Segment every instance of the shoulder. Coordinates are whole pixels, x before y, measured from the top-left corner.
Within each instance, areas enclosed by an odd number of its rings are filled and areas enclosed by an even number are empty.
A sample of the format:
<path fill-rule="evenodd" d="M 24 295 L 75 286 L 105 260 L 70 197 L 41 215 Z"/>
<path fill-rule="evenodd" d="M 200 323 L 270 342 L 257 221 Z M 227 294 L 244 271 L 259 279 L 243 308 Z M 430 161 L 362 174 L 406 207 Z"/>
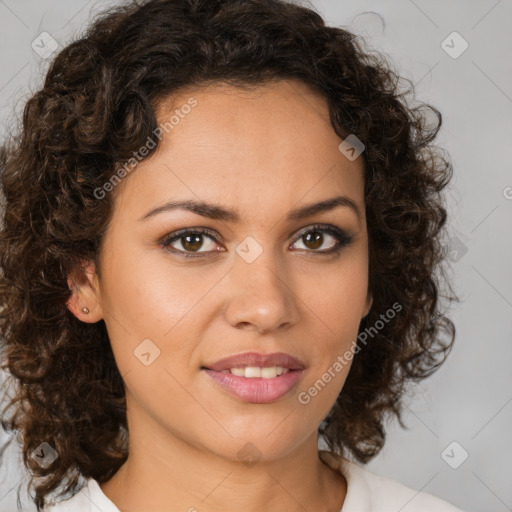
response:
<path fill-rule="evenodd" d="M 342 472 L 347 481 L 347 492 L 341 512 L 356 510 L 363 512 L 386 512 L 398 510 L 405 512 L 464 512 L 447 501 L 429 493 L 410 488 L 398 481 L 390 478 L 378 475 L 355 463 L 336 454 L 323 450 L 319 450 L 321 459 L 335 469 Z"/>
<path fill-rule="evenodd" d="M 90 508 L 91 504 L 89 488 L 89 481 L 86 481 L 83 487 L 79 491 L 69 498 L 65 499 L 61 498 L 59 502 L 54 502 L 48 506 L 44 507 L 44 512 L 90 512 Z"/>
<path fill-rule="evenodd" d="M 113 502 L 103 493 L 100 486 L 97 481 L 92 478 L 89 478 L 84 481 L 84 484 L 79 491 L 69 498 L 50 505 L 44 508 L 44 512 L 95 512 L 99 511 L 104 512 L 120 512 Z"/>

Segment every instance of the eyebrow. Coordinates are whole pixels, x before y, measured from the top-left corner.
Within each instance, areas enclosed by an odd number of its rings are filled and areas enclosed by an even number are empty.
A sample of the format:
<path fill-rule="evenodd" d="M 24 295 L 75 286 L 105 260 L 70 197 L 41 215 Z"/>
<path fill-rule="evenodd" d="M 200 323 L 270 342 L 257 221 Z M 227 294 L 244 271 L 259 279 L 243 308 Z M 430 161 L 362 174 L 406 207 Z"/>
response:
<path fill-rule="evenodd" d="M 219 205 L 200 201 L 188 200 L 183 201 L 170 201 L 160 206 L 153 208 L 141 216 L 138 220 L 142 221 L 161 213 L 179 209 L 187 210 L 198 215 L 212 219 L 231 222 L 235 223 L 240 222 L 241 218 L 237 211 L 229 209 Z M 353 210 L 359 219 L 361 218 L 361 213 L 356 203 L 348 197 L 344 196 L 337 196 L 320 202 L 303 206 L 290 212 L 287 216 L 288 221 L 296 221 L 321 213 L 330 211 L 338 207 L 347 207 Z"/>

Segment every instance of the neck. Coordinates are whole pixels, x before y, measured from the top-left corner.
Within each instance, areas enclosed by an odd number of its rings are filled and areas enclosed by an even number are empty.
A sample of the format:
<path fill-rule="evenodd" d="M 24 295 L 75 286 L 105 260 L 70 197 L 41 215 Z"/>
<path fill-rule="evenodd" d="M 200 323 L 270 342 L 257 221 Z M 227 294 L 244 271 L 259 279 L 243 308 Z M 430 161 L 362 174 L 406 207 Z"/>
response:
<path fill-rule="evenodd" d="M 282 457 L 264 457 L 253 444 L 237 443 L 237 451 L 244 445 L 243 453 L 248 456 L 225 457 L 190 444 L 154 423 L 149 429 L 147 423 L 129 420 L 129 456 L 121 468 L 108 482 L 100 484 L 102 491 L 121 511 L 140 512 L 149 510 L 163 512 L 194 512 L 205 510 L 212 512 L 229 512 L 243 510 L 247 512 L 274 511 L 303 512 L 309 510 L 328 512 L 340 512 L 346 494 L 346 479 L 319 459 L 318 452 L 318 436 L 316 432 Z"/>

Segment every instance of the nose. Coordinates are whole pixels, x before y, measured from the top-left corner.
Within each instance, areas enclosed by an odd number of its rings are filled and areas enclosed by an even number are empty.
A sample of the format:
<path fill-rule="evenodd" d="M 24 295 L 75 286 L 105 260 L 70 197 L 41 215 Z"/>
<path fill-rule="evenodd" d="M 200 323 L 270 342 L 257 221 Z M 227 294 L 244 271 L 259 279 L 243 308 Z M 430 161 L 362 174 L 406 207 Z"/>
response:
<path fill-rule="evenodd" d="M 299 318 L 298 299 L 296 292 L 293 288 L 293 279 L 283 267 L 276 264 L 271 250 L 264 250 L 260 256 L 253 262 L 249 263 L 239 256 L 236 257 L 233 269 L 228 273 L 229 287 L 229 296 L 228 303 L 225 309 L 225 316 L 230 325 L 238 329 L 251 330 L 256 331 L 261 334 L 274 331 L 287 329 L 297 323 Z"/>

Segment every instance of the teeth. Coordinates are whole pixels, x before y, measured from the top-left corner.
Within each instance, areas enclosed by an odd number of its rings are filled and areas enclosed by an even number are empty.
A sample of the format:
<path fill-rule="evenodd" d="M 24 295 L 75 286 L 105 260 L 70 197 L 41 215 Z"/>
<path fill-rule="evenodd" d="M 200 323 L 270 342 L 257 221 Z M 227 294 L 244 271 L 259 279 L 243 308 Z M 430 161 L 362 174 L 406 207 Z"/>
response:
<path fill-rule="evenodd" d="M 256 377 L 260 378 L 274 378 L 281 375 L 285 374 L 289 372 L 289 368 L 284 368 L 280 366 L 266 367 L 262 367 L 248 366 L 244 368 L 232 368 L 228 371 L 232 374 L 241 377 L 252 378 Z"/>
<path fill-rule="evenodd" d="M 227 371 L 231 373 L 232 374 L 237 376 L 244 377 L 245 376 L 245 372 L 244 368 L 233 368 Z"/>

